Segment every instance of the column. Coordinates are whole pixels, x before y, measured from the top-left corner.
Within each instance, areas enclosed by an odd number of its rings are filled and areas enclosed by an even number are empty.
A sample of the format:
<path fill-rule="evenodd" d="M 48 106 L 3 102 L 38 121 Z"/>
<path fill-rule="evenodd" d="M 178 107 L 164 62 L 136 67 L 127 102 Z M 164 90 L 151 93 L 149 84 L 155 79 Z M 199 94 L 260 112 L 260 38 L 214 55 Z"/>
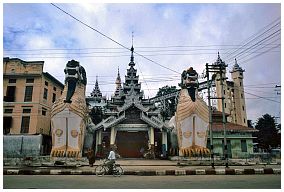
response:
<path fill-rule="evenodd" d="M 163 157 L 166 157 L 167 155 L 167 150 L 168 146 L 167 145 L 167 131 L 162 131 L 162 151 Z"/>
<path fill-rule="evenodd" d="M 153 145 L 154 145 L 154 129 L 152 126 L 150 129 L 150 144 Z"/>
<path fill-rule="evenodd" d="M 151 150 L 152 154 L 155 154 L 155 150 L 154 139 L 154 129 L 152 126 L 150 129 L 150 142 Z"/>
<path fill-rule="evenodd" d="M 115 143 L 116 135 L 117 131 L 116 127 L 111 127 L 111 135 L 110 142 L 110 146 L 113 146 Z"/>
<path fill-rule="evenodd" d="M 99 153 L 97 152 L 101 153 L 101 149 L 102 135 L 102 130 L 97 130 L 96 133 L 96 142 L 95 147 L 96 145 L 95 152 L 95 153 Z"/>

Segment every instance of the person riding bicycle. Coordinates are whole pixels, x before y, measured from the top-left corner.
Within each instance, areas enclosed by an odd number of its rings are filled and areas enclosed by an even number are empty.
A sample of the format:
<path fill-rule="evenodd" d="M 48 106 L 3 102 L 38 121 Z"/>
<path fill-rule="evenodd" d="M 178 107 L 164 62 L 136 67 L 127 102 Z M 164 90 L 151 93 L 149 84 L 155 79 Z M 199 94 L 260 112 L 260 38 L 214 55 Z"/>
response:
<path fill-rule="evenodd" d="M 112 146 L 108 156 L 108 162 L 106 163 L 108 167 L 110 174 L 112 174 L 113 170 L 113 165 L 115 164 L 116 156 L 114 150 L 114 149 Z"/>

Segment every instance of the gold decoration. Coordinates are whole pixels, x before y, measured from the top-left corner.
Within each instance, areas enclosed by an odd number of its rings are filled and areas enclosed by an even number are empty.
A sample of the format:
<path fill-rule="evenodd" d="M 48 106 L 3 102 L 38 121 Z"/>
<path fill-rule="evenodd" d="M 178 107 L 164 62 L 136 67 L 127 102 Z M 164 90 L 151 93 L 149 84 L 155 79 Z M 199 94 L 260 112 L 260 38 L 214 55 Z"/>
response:
<path fill-rule="evenodd" d="M 188 131 L 187 131 L 183 133 L 183 135 L 185 138 L 189 138 L 192 134 L 192 132 Z"/>
<path fill-rule="evenodd" d="M 55 133 L 57 137 L 60 137 L 63 133 L 64 132 L 60 129 L 56 129 Z"/>
<path fill-rule="evenodd" d="M 181 148 L 180 150 L 183 156 L 189 156 L 199 154 L 209 154 L 210 152 L 211 151 L 207 148 L 196 145 L 186 148 Z"/>
<path fill-rule="evenodd" d="M 71 135 L 74 139 L 75 138 L 78 136 L 78 131 L 76 130 L 71 130 Z"/>
<path fill-rule="evenodd" d="M 200 138 L 204 138 L 206 136 L 206 132 L 197 132 L 197 136 Z"/>

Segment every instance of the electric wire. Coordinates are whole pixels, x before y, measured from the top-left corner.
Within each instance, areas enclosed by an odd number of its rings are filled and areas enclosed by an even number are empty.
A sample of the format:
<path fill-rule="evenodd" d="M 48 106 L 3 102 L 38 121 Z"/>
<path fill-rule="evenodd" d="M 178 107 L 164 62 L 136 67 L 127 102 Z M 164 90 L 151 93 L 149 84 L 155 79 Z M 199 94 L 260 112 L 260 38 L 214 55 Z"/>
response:
<path fill-rule="evenodd" d="M 231 55 L 232 55 L 236 52 L 241 48 L 247 45 L 259 37 L 260 37 L 264 34 L 271 29 L 275 27 L 275 24 L 272 28 L 271 26 L 268 30 L 266 30 L 265 29 L 276 22 L 277 21 L 281 19 L 281 17 L 279 17 L 264 27 L 256 33 L 252 35 L 241 43 L 243 45 L 240 48 L 232 52 L 226 53 L 224 54 L 227 55 L 223 58 L 226 59 Z M 277 24 L 278 26 L 280 22 L 278 22 Z M 257 35 L 260 33 L 261 33 L 261 35 Z M 264 29 L 265 31 L 263 32 L 262 32 Z M 246 44 L 243 44 L 244 43 Z"/>
<path fill-rule="evenodd" d="M 249 50 L 253 47 L 254 47 L 260 43 L 261 42 L 274 35 L 275 33 L 277 35 L 278 32 L 278 35 L 281 30 L 280 29 L 276 31 L 271 34 L 263 39 L 262 39 L 256 43 L 252 45 L 246 49 L 242 51 L 241 52 L 234 55 L 230 57 L 228 57 L 230 58 L 226 60 L 229 60 L 235 58 L 236 58 L 247 50 Z"/>
<path fill-rule="evenodd" d="M 96 29 L 85 23 L 75 17 L 62 9 L 56 5 L 52 3 L 50 4 L 52 5 L 58 9 L 74 19 L 84 25 L 98 33 L 108 39 L 122 47 L 130 51 L 132 51 L 127 47 L 125 46 L 113 39 Z M 164 66 L 156 62 L 151 59 L 148 58 L 141 54 L 136 52 L 137 51 L 133 51 L 134 53 L 155 64 L 159 65 L 159 66 L 169 70 L 176 73 L 180 74 L 180 73 L 174 70 L 169 68 L 169 67 Z"/>

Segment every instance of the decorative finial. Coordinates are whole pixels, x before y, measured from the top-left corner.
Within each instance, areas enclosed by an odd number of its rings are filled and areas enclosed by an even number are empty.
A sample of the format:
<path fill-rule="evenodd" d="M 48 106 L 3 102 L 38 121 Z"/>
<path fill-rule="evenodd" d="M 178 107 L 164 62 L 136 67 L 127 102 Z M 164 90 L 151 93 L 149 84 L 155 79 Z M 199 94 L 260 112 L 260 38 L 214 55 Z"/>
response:
<path fill-rule="evenodd" d="M 133 42 L 134 36 L 134 32 L 132 30 L 132 48 L 133 46 Z"/>
<path fill-rule="evenodd" d="M 133 39 L 134 35 L 133 34 L 134 32 L 132 30 L 132 41 L 131 54 L 131 62 L 134 62 L 134 58 L 133 54 L 134 50 L 133 45 Z"/>
<path fill-rule="evenodd" d="M 119 67 L 118 68 L 118 72 L 116 80 L 115 84 L 116 83 L 117 84 L 121 84 L 121 80 L 120 76 Z"/>
<path fill-rule="evenodd" d="M 235 63 L 231 72 L 231 73 L 233 72 L 240 71 L 238 72 L 243 72 L 246 71 L 242 69 L 237 62 L 237 60 L 235 57 Z"/>

